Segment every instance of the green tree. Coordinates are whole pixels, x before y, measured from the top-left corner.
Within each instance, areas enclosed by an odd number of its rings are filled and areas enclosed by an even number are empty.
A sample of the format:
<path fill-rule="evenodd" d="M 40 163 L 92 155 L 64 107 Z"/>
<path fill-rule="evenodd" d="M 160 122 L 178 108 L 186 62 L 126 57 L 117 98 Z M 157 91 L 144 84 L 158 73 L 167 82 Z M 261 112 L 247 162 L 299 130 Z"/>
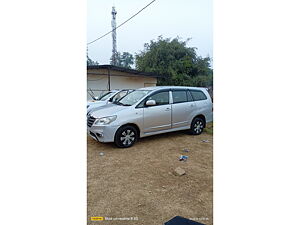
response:
<path fill-rule="evenodd" d="M 164 39 L 160 36 L 156 41 L 151 40 L 150 43 L 145 43 L 143 51 L 136 55 L 136 68 L 141 71 L 157 73 L 165 77 L 159 78 L 158 83 L 160 85 L 172 85 L 195 86 L 212 86 L 213 82 L 212 75 L 213 75 L 213 71 L 210 66 L 211 59 L 209 57 L 203 58 L 201 56 L 197 56 L 196 52 L 196 48 L 187 47 L 187 43 L 189 39 L 185 41 L 180 41 L 178 37 L 173 39 L 168 38 Z"/>
<path fill-rule="evenodd" d="M 87 54 L 87 66 L 99 65 L 99 63 L 97 61 L 93 61 L 92 58 L 91 60 Z"/>
<path fill-rule="evenodd" d="M 122 56 L 121 54 L 121 59 L 120 59 L 122 63 L 122 66 L 126 68 L 131 68 L 131 65 L 135 64 L 134 63 L 134 59 L 133 55 L 127 52 L 123 52 Z"/>
<path fill-rule="evenodd" d="M 117 61 L 116 59 L 116 66 L 124 67 L 127 68 L 131 68 L 131 65 L 135 64 L 134 63 L 134 59 L 133 55 L 128 52 L 123 52 L 122 54 L 119 52 L 117 52 L 116 57 Z"/>

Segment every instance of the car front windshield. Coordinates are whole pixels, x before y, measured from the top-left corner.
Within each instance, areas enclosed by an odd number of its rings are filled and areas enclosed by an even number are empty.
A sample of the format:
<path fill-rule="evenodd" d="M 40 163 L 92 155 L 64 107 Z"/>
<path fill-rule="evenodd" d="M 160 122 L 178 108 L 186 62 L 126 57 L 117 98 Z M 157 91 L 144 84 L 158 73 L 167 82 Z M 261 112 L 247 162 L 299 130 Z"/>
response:
<path fill-rule="evenodd" d="M 118 104 L 128 106 L 134 105 L 136 103 L 140 100 L 150 92 L 149 90 L 137 90 L 135 91 L 134 91 L 130 93 L 124 97 L 119 101 L 115 104 Z"/>
<path fill-rule="evenodd" d="M 99 100 L 101 101 L 105 101 L 109 99 L 109 98 L 115 94 L 115 92 L 109 92 L 107 93 L 102 96 L 101 96 Z"/>
<path fill-rule="evenodd" d="M 127 91 L 122 91 L 120 92 L 111 98 L 111 102 L 115 102 L 119 100 L 127 94 Z"/>

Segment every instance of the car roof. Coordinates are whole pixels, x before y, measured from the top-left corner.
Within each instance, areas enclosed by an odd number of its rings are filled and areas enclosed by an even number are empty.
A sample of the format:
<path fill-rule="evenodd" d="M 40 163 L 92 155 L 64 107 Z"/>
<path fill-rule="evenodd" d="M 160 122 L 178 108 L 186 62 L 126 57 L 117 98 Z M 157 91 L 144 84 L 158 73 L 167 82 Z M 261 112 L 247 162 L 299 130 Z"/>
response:
<path fill-rule="evenodd" d="M 129 89 L 114 89 L 110 91 L 118 91 L 131 90 L 135 90 L 133 89 L 127 88 Z"/>
<path fill-rule="evenodd" d="M 191 89 L 199 89 L 206 90 L 206 88 L 202 87 L 198 87 L 182 86 L 153 86 L 151 87 L 146 87 L 138 89 L 136 90 L 145 90 L 152 91 L 156 90 L 171 89 L 184 89 L 182 90 Z"/>

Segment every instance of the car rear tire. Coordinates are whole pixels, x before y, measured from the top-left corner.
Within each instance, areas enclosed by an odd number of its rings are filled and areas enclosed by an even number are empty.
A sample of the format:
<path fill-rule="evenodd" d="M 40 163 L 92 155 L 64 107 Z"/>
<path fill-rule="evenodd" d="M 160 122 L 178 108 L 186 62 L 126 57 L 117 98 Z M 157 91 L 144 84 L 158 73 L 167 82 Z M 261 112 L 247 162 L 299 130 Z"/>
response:
<path fill-rule="evenodd" d="M 205 124 L 205 122 L 202 118 L 198 117 L 196 118 L 194 118 L 191 124 L 190 133 L 194 135 L 199 135 L 203 132 Z"/>
<path fill-rule="evenodd" d="M 115 143 L 117 147 L 122 148 L 127 148 L 133 146 L 137 140 L 138 136 L 138 133 L 135 127 L 128 125 L 129 126 L 125 126 L 118 129 L 115 135 Z"/>

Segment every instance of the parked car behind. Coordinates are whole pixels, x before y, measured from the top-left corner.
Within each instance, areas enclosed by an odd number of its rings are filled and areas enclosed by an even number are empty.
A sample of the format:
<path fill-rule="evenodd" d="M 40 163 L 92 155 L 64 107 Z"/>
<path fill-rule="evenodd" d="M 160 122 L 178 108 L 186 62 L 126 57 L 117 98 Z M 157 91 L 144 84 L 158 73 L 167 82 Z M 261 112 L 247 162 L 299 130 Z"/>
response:
<path fill-rule="evenodd" d="M 102 106 L 115 102 L 119 100 L 129 93 L 130 92 L 134 90 L 130 89 L 124 89 L 122 90 L 113 90 L 108 92 L 99 98 L 99 100 L 95 101 L 95 100 L 87 102 L 87 114 L 88 114 L 95 109 L 96 109 Z"/>
<path fill-rule="evenodd" d="M 189 130 L 191 134 L 198 135 L 202 133 L 206 123 L 212 121 L 212 102 L 210 96 L 205 88 L 188 87 L 166 86 L 162 87 L 157 86 L 138 89 L 128 94 L 119 101 L 101 108 L 88 115 L 87 126 L 89 135 L 99 142 L 113 142 L 119 147 L 130 147 L 140 138 L 152 135 L 181 130 Z"/>

